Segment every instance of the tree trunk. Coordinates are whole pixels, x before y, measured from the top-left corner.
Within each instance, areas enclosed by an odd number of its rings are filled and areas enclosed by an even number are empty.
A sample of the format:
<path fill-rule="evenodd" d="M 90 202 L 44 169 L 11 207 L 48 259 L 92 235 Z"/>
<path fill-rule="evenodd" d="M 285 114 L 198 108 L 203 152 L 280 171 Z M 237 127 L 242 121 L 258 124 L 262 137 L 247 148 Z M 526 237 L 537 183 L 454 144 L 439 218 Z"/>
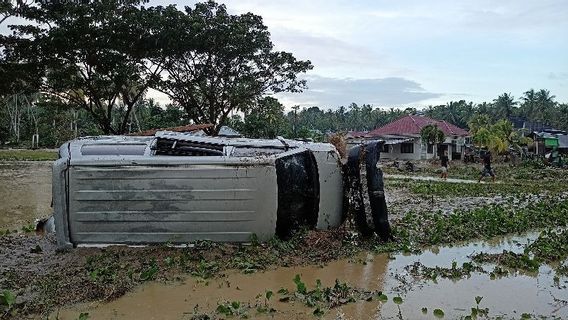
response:
<path fill-rule="evenodd" d="M 432 159 L 436 160 L 437 159 L 438 149 L 438 144 L 436 143 L 434 145 L 433 143 L 434 154 L 434 158 Z"/>

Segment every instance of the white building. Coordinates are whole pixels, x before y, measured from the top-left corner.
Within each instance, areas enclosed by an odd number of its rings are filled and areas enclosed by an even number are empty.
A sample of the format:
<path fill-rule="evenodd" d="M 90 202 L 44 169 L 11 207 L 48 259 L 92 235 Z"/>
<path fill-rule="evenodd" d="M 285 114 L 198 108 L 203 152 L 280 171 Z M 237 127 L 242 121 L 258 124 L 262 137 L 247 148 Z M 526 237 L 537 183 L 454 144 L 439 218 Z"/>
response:
<path fill-rule="evenodd" d="M 435 120 L 424 116 L 408 115 L 386 125 L 373 130 L 369 132 L 364 136 L 365 140 L 384 140 L 385 142 L 381 155 L 381 159 L 420 160 L 430 159 L 434 157 L 435 149 L 439 156 L 446 150 L 450 159 L 460 159 L 463 152 L 466 142 L 469 142 L 469 132 L 445 121 Z M 422 128 L 430 124 L 437 125 L 440 130 L 444 132 L 445 138 L 444 142 L 438 145 L 437 148 L 422 141 L 420 133 Z"/>

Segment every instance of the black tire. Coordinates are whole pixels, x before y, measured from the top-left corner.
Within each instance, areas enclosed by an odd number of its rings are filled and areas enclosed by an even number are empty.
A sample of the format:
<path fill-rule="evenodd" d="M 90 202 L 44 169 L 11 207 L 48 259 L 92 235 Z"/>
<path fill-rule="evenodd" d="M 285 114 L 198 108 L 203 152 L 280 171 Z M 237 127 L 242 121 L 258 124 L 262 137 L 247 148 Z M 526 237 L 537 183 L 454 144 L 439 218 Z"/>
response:
<path fill-rule="evenodd" d="M 302 152 L 290 155 L 276 160 L 277 181 L 278 189 L 278 203 L 276 227 L 276 235 L 283 239 L 287 239 L 296 231 L 302 227 L 314 228 L 316 226 L 319 212 L 319 179 L 318 175 L 317 164 L 311 151 L 306 150 Z"/>

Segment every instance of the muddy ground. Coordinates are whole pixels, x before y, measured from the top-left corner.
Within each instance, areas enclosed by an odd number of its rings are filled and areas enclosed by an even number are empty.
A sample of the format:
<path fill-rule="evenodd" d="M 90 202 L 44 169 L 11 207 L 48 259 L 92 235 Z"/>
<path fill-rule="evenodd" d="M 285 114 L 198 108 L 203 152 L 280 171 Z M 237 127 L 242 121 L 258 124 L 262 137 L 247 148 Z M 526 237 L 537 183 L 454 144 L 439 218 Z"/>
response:
<path fill-rule="evenodd" d="M 0 231 L 11 230 L 19 230 L 23 227 L 32 224 L 37 218 L 49 216 L 51 213 L 51 173 L 52 161 L 14 161 L 4 162 L 0 161 Z"/>
<path fill-rule="evenodd" d="M 464 189 L 461 196 L 454 196 L 452 183 L 432 182 L 436 188 L 414 188 L 418 182 L 398 179 L 386 181 L 387 196 L 396 242 L 382 244 L 375 238 L 361 239 L 348 222 L 341 229 L 332 231 L 301 231 L 289 241 L 273 240 L 265 244 L 229 245 L 199 242 L 184 248 L 157 246 L 132 248 L 117 246 L 102 248 L 81 248 L 57 252 L 53 236 L 41 237 L 21 231 L 0 236 L 0 293 L 7 289 L 16 299 L 8 306 L 0 304 L 1 318 L 12 319 L 33 318 L 86 319 L 195 319 L 252 317 L 286 319 L 336 318 L 345 319 L 397 319 L 434 318 L 442 312 L 449 319 L 459 319 L 475 313 L 488 318 L 521 319 L 542 316 L 546 318 L 568 318 L 566 276 L 560 271 L 564 260 L 547 263 L 540 261 L 536 272 L 528 273 L 519 265 L 502 272 L 498 264 L 476 264 L 470 271 L 471 255 L 480 252 L 522 251 L 525 246 L 539 236 L 540 229 L 565 226 L 568 222 L 568 196 L 553 186 L 568 182 L 565 172 L 543 172 L 531 168 L 523 169 L 521 177 L 502 178 L 502 187 L 479 187 Z M 543 192 L 535 194 L 528 184 L 534 184 L 527 176 L 539 176 Z M 15 226 L 41 214 L 41 209 L 34 214 L 10 222 Z M 297 273 L 309 289 L 305 292 L 292 280 Z M 474 171 L 466 168 L 460 170 L 457 178 L 468 178 Z M 282 288 L 288 290 L 287 294 L 276 293 Z M 321 291 L 316 285 L 317 278 L 321 280 Z M 347 285 L 337 287 L 335 279 Z M 39 172 L 50 172 L 48 165 Z M 23 193 L 34 193 L 24 186 Z M 478 306 L 475 297 L 483 297 Z M 275 297 L 266 298 L 269 290 Z M 499 217 L 493 222 L 487 223 L 494 216 Z"/>

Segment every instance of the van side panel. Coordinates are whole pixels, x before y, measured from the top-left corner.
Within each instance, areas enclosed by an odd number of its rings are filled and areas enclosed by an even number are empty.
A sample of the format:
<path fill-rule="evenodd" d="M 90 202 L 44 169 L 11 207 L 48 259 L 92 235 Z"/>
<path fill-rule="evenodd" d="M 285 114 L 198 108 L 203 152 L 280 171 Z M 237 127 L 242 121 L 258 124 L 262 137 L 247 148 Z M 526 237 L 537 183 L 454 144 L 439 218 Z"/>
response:
<path fill-rule="evenodd" d="M 260 240 L 267 240 L 274 235 L 276 223 L 277 199 L 276 171 L 273 165 L 261 164 L 253 166 L 196 164 L 156 165 L 132 165 L 101 166 L 93 165 L 71 165 L 69 169 L 69 237 L 72 244 L 109 244 L 113 243 L 128 244 L 155 243 L 185 243 L 197 240 L 248 242 L 254 232 Z"/>

